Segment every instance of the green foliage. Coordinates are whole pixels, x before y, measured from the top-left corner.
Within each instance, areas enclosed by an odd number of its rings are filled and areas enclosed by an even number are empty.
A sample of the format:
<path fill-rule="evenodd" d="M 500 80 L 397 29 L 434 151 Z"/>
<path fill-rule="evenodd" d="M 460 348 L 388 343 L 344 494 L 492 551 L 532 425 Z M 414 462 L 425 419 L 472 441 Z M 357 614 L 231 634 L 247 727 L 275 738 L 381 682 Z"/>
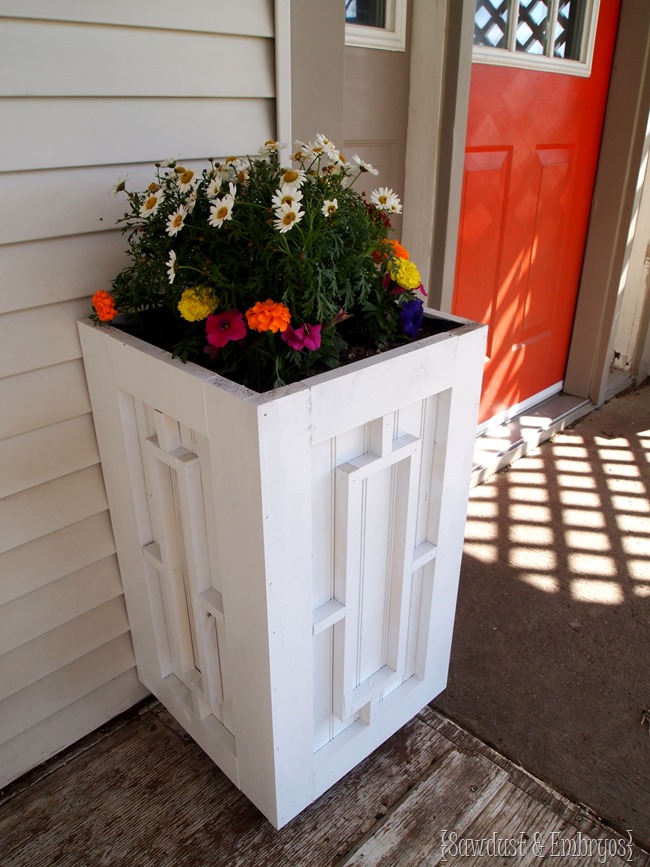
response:
<path fill-rule="evenodd" d="M 337 329 L 339 323 L 352 317 L 349 335 L 371 348 L 382 349 L 399 337 L 398 319 L 402 302 L 417 297 L 417 290 L 401 288 L 396 282 L 397 254 L 388 241 L 391 213 L 402 209 L 393 192 L 382 187 L 367 200 L 351 186 L 360 175 L 376 170 L 357 158 L 353 169 L 331 142 L 319 135 L 314 143 L 302 144 L 292 160 L 295 167 L 281 164 L 278 143 L 268 142 L 255 157 L 210 162 L 200 173 L 173 162 L 156 165 L 156 180 L 143 192 L 129 192 L 123 180 L 115 188 L 126 193 L 130 209 L 120 222 L 127 239 L 130 264 L 113 280 L 112 297 L 121 320 L 148 341 L 173 351 L 177 356 L 204 364 L 259 391 L 337 366 L 346 342 Z M 245 316 L 237 334 L 225 327 L 211 338 L 205 324 L 218 322 L 237 311 Z M 269 301 L 258 319 L 249 317 L 254 305 Z M 111 312 L 98 317 L 110 322 Z M 285 320 L 280 305 L 288 308 Z"/>

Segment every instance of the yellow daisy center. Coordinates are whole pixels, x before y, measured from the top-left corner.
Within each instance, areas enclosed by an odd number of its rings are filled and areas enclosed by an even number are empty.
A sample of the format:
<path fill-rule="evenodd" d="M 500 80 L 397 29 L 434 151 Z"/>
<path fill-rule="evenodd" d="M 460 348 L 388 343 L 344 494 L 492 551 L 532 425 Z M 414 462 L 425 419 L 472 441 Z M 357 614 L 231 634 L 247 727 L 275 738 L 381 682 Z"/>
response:
<path fill-rule="evenodd" d="M 228 212 L 228 207 L 226 206 L 222 206 L 217 210 L 216 214 L 216 218 L 219 219 L 223 219 L 227 216 Z"/>
<path fill-rule="evenodd" d="M 152 210 L 156 205 L 158 201 L 158 200 L 155 196 L 151 196 L 146 200 L 145 205 L 145 209 L 148 210 Z"/>
<path fill-rule="evenodd" d="M 283 177 L 284 182 L 289 183 L 295 182 L 299 177 L 298 173 L 294 169 L 289 169 L 284 172 Z"/>
<path fill-rule="evenodd" d="M 173 221 L 173 225 L 175 228 L 180 226 L 182 224 L 183 220 L 183 219 L 182 215 L 178 214 L 176 216 L 175 214 Z"/>
<path fill-rule="evenodd" d="M 194 176 L 194 172 L 190 170 L 187 170 L 180 174 L 180 181 L 182 184 L 186 184 L 190 182 Z"/>
<path fill-rule="evenodd" d="M 380 195 L 378 198 L 380 204 L 386 204 L 388 200 L 386 195 Z"/>
<path fill-rule="evenodd" d="M 283 225 L 290 225 L 296 218 L 294 211 L 290 211 L 283 215 L 282 220 Z"/>

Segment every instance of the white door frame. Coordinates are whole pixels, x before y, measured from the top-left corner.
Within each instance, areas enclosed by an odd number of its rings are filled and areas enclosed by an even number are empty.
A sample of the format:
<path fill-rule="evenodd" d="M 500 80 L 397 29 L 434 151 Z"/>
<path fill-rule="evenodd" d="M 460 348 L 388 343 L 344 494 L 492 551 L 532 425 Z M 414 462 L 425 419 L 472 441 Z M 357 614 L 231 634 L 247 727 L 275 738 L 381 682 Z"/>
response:
<path fill-rule="evenodd" d="M 403 239 L 422 273 L 424 283 L 429 289 L 429 304 L 449 313 L 452 306 L 470 80 L 475 0 L 413 0 L 413 20 Z M 650 4 L 645 0 L 622 0 L 621 16 L 581 282 L 564 387 L 565 392 L 599 405 L 606 399 L 616 312 L 624 286 L 626 256 L 637 194 L 650 102 Z M 645 342 L 646 334 L 641 332 L 639 340 Z"/>

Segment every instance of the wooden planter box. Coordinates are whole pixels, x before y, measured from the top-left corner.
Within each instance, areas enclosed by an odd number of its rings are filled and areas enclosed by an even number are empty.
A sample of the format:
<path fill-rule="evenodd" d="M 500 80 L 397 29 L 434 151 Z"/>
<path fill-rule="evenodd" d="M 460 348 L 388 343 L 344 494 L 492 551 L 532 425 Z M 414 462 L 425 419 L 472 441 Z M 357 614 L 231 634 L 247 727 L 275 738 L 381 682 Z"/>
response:
<path fill-rule="evenodd" d="M 452 330 L 265 394 L 254 393 L 113 328 L 78 324 L 139 675 L 143 682 L 232 781 L 279 829 L 408 721 L 446 686 L 484 354 L 485 327 L 456 319 Z"/>

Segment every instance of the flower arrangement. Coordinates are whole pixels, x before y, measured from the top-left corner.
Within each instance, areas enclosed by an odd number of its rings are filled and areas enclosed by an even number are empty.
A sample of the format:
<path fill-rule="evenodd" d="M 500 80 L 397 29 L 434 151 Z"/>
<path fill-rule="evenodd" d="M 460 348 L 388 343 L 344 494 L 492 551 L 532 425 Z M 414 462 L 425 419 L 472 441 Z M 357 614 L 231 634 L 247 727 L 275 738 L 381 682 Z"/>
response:
<path fill-rule="evenodd" d="M 418 270 L 401 244 L 389 239 L 391 214 L 401 213 L 401 203 L 392 190 L 381 186 L 367 195 L 352 186 L 359 178 L 378 171 L 356 156 L 351 164 L 327 137 L 319 134 L 313 142 L 301 143 L 287 166 L 282 162 L 280 144 L 269 140 L 254 157 L 214 160 L 200 173 L 171 160 L 156 165 L 156 178 L 143 193 L 127 191 L 127 178 L 120 179 L 112 191 L 127 194 L 130 211 L 119 221 L 127 235 L 130 264 L 115 279 L 110 293 L 101 289 L 93 295 L 93 318 L 98 324 L 111 322 L 134 329 L 145 339 L 260 392 L 341 364 L 348 346 L 361 346 L 371 353 L 417 337 L 423 318 L 423 289 Z"/>

